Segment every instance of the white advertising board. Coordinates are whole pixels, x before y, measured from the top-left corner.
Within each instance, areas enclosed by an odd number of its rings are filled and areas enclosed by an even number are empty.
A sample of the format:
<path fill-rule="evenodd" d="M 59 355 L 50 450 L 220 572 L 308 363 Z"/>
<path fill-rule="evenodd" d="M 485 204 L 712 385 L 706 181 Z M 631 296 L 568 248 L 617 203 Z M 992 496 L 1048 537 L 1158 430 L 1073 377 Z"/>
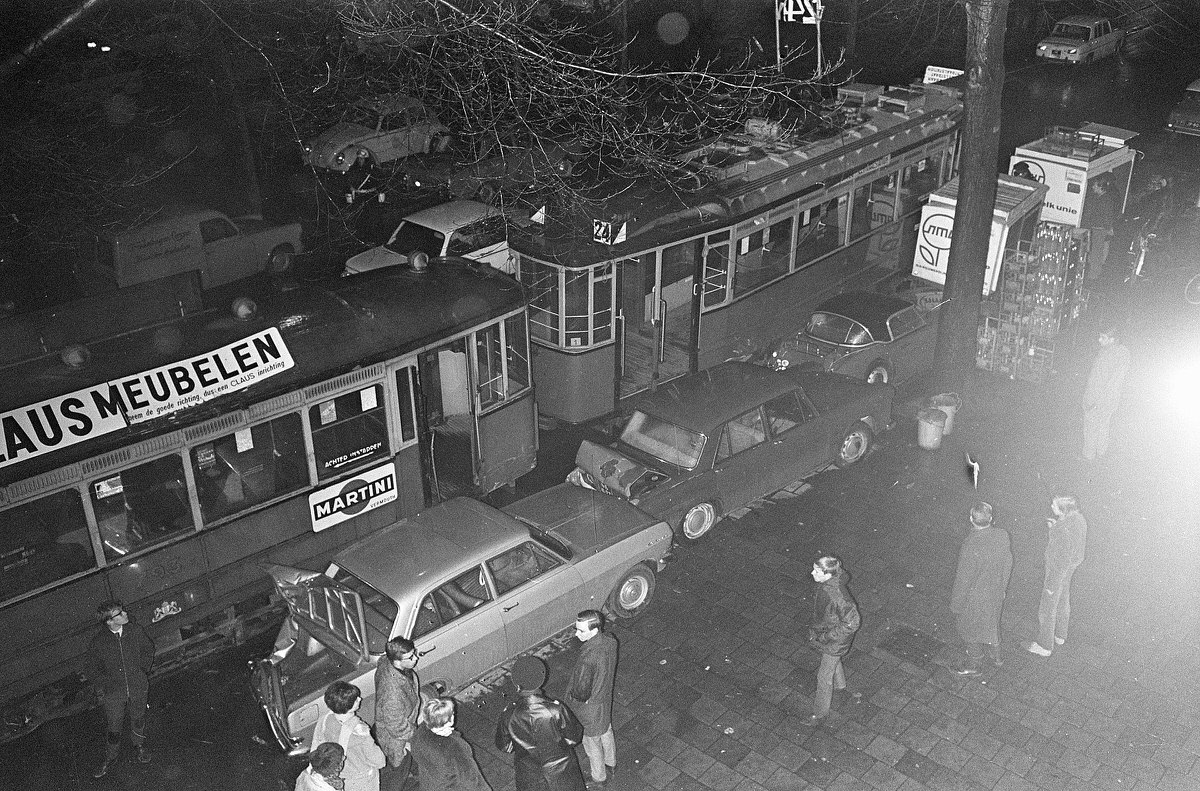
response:
<path fill-rule="evenodd" d="M 390 462 L 355 475 L 352 479 L 329 486 L 310 494 L 308 499 L 310 516 L 314 532 L 319 532 L 346 521 L 356 516 L 396 500 L 397 494 L 395 463 Z"/>

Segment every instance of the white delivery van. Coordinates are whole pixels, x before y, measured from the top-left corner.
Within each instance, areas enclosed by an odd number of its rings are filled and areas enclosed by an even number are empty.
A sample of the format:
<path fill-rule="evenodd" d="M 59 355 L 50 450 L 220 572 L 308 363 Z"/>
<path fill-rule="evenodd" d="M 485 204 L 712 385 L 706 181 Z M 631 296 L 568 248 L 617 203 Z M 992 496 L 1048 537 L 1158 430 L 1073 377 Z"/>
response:
<path fill-rule="evenodd" d="M 516 272 L 508 241 L 508 218 L 500 209 L 477 201 L 460 200 L 446 203 L 408 215 L 398 225 L 386 243 L 353 256 L 346 263 L 342 275 L 346 276 L 384 267 L 408 263 L 410 253 L 420 251 L 431 257 L 454 255 L 480 261 L 509 274 Z"/>

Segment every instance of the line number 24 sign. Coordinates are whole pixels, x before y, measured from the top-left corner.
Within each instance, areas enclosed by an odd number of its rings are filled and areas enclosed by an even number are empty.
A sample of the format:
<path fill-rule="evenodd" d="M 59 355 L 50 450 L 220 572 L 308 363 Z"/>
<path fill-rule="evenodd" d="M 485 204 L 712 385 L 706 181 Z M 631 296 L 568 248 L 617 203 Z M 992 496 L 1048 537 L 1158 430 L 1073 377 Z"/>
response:
<path fill-rule="evenodd" d="M 816 24 L 823 14 L 823 6 L 820 0 L 779 0 L 777 6 L 779 19 L 786 22 L 800 22 L 804 24 Z"/>

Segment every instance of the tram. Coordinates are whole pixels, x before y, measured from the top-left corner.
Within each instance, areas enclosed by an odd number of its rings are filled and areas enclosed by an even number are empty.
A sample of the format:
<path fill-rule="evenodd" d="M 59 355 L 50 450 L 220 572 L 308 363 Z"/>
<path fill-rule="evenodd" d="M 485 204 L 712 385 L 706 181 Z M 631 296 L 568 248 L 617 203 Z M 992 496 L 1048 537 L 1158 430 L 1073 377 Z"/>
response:
<path fill-rule="evenodd" d="M 962 102 L 958 90 L 937 84 L 890 90 L 856 83 L 839 90 L 839 110 L 825 123 L 789 136 L 773 124 L 748 125 L 747 133 L 719 138 L 681 156 L 681 166 L 694 175 L 699 189 L 684 193 L 633 187 L 606 204 L 604 216 L 590 219 L 588 228 L 551 229 L 512 237 L 518 276 L 529 292 L 533 369 L 543 415 L 574 424 L 611 412 L 627 398 L 675 378 L 747 354 L 768 341 L 801 328 L 820 299 L 850 286 L 869 269 L 898 268 L 912 261 L 922 200 L 956 175 Z"/>
<path fill-rule="evenodd" d="M 455 495 L 477 495 L 511 484 L 535 465 L 538 438 L 523 288 L 512 277 L 467 259 L 441 258 L 322 283 L 269 288 L 212 306 L 188 277 L 158 281 L 57 309 L 0 320 L 0 599 L 0 684 L 5 716 L 0 738 L 15 738 L 46 719 L 91 703 L 78 675 L 100 600 L 120 598 L 154 639 L 162 668 L 270 625 L 274 607 L 262 562 L 320 567 L 337 549 L 384 525 Z"/>

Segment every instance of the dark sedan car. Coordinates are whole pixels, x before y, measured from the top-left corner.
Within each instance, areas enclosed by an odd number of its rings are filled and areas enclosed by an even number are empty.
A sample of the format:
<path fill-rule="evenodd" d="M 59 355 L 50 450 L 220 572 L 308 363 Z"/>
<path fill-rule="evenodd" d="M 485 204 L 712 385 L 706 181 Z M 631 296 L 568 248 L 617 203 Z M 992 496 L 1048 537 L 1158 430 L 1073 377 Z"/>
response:
<path fill-rule="evenodd" d="M 941 292 L 933 289 L 909 289 L 903 297 L 890 293 L 881 293 L 882 287 L 873 291 L 851 291 L 836 295 L 819 304 L 803 330 L 774 344 L 765 357 L 764 364 L 774 370 L 824 370 L 841 373 L 869 384 L 898 383 L 931 369 L 936 341 Z"/>
<path fill-rule="evenodd" d="M 820 372 L 773 372 L 750 363 L 728 362 L 670 383 L 638 401 L 616 444 L 609 448 L 585 441 L 576 455 L 577 468 L 568 479 L 574 483 L 621 496 L 668 523 L 677 534 L 694 541 L 708 533 L 720 517 L 828 465 L 847 466 L 865 457 L 874 434 L 890 425 L 893 388 L 870 386 L 843 376 Z"/>

